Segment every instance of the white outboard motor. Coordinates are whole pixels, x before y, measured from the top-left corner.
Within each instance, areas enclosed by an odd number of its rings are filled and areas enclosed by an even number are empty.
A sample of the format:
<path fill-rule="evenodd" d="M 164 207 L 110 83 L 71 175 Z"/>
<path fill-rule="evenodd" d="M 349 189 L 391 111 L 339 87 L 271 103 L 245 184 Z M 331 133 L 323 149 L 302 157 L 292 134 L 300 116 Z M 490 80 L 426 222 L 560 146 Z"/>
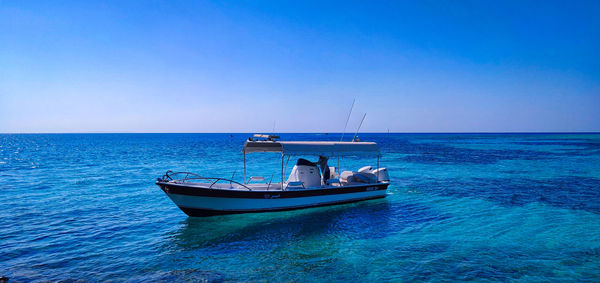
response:
<path fill-rule="evenodd" d="M 381 168 L 374 170 L 372 173 L 376 175 L 378 180 L 378 182 L 389 182 L 389 175 L 387 169 L 388 168 Z"/>
<path fill-rule="evenodd" d="M 303 159 L 299 159 L 297 164 L 293 168 L 291 173 L 287 181 L 288 183 L 293 182 L 302 182 L 304 187 L 321 187 L 321 177 L 319 169 L 315 164 L 309 161 Z"/>
<path fill-rule="evenodd" d="M 356 172 L 363 173 L 373 173 L 373 171 L 372 166 L 365 166 L 361 168 Z"/>

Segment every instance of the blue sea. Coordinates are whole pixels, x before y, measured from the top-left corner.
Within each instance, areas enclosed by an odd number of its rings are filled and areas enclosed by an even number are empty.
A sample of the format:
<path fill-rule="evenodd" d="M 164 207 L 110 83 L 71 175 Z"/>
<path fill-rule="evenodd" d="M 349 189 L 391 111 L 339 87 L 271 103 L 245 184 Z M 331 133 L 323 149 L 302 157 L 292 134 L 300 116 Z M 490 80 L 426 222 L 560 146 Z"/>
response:
<path fill-rule="evenodd" d="M 600 134 L 360 134 L 361 141 L 377 141 L 382 149 L 381 165 L 388 168 L 392 179 L 387 198 L 342 205 L 281 212 L 190 218 L 180 211 L 153 182 L 167 170 L 190 171 L 203 175 L 242 178 L 242 144 L 249 134 L 69 134 L 0 134 L 0 276 L 10 277 L 10 281 L 201 281 L 214 282 L 247 281 L 349 281 L 356 282 L 470 280 L 483 281 L 600 281 Z M 279 179 L 281 155 L 259 153 L 248 155 L 248 175 Z M 281 140 L 339 140 L 340 134 L 281 134 Z M 340 160 L 341 170 L 355 170 L 364 165 L 376 165 L 376 159 L 348 157 Z M 337 161 L 330 160 L 330 165 L 337 166 Z"/>

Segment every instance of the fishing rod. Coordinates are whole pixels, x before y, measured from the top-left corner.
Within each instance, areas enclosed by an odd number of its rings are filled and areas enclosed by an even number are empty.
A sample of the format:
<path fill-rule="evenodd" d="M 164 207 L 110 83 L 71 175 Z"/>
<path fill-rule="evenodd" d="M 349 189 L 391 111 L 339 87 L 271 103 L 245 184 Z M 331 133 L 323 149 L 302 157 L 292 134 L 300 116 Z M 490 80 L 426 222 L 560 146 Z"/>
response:
<path fill-rule="evenodd" d="M 343 139 L 347 126 L 348 122 L 352 112 L 354 104 L 355 104 L 355 99 L 353 99 L 353 101 L 347 118 L 344 128 L 340 141 L 340 143 Z"/>
<path fill-rule="evenodd" d="M 362 125 L 367 113 L 366 112 L 363 116 L 363 117 L 360 123 L 358 128 L 357 129 L 355 134 L 352 140 L 353 142 L 356 141 L 357 135 Z"/>

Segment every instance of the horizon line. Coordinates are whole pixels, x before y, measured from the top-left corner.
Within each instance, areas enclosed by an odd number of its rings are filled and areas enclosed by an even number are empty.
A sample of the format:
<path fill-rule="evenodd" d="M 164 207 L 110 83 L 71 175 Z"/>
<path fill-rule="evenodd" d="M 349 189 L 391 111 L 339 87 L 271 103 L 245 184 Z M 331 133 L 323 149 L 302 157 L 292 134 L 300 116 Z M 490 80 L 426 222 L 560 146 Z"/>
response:
<path fill-rule="evenodd" d="M 358 134 L 435 134 L 600 134 L 600 131 L 525 131 L 501 131 L 495 132 L 491 131 L 471 132 L 453 132 L 449 131 L 433 132 L 393 132 L 362 132 Z M 263 132 L 1 132 L 2 135 L 21 134 L 98 134 L 258 134 Z M 277 133 L 270 133 L 273 134 L 342 134 L 342 132 L 279 132 Z"/>

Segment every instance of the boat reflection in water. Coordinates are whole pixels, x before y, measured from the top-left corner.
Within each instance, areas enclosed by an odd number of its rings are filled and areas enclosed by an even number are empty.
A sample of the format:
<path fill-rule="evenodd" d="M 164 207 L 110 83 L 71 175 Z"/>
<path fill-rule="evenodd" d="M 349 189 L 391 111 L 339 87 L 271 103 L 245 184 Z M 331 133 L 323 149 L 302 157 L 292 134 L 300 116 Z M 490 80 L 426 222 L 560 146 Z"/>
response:
<path fill-rule="evenodd" d="M 395 207 L 384 198 L 364 202 L 335 206 L 314 208 L 278 213 L 249 214 L 233 216 L 219 216 L 207 218 L 188 218 L 180 222 L 180 226 L 176 231 L 166 234 L 164 244 L 169 243 L 168 250 L 191 251 L 199 249 L 205 251 L 226 249 L 230 252 L 245 252 L 250 249 L 257 250 L 270 249 L 285 242 L 291 238 L 298 239 L 316 237 L 342 237 L 381 238 L 386 236 L 400 225 L 408 225 L 394 211 L 401 213 L 404 209 Z M 422 209 L 413 209 L 407 206 L 407 210 L 422 211 Z"/>

